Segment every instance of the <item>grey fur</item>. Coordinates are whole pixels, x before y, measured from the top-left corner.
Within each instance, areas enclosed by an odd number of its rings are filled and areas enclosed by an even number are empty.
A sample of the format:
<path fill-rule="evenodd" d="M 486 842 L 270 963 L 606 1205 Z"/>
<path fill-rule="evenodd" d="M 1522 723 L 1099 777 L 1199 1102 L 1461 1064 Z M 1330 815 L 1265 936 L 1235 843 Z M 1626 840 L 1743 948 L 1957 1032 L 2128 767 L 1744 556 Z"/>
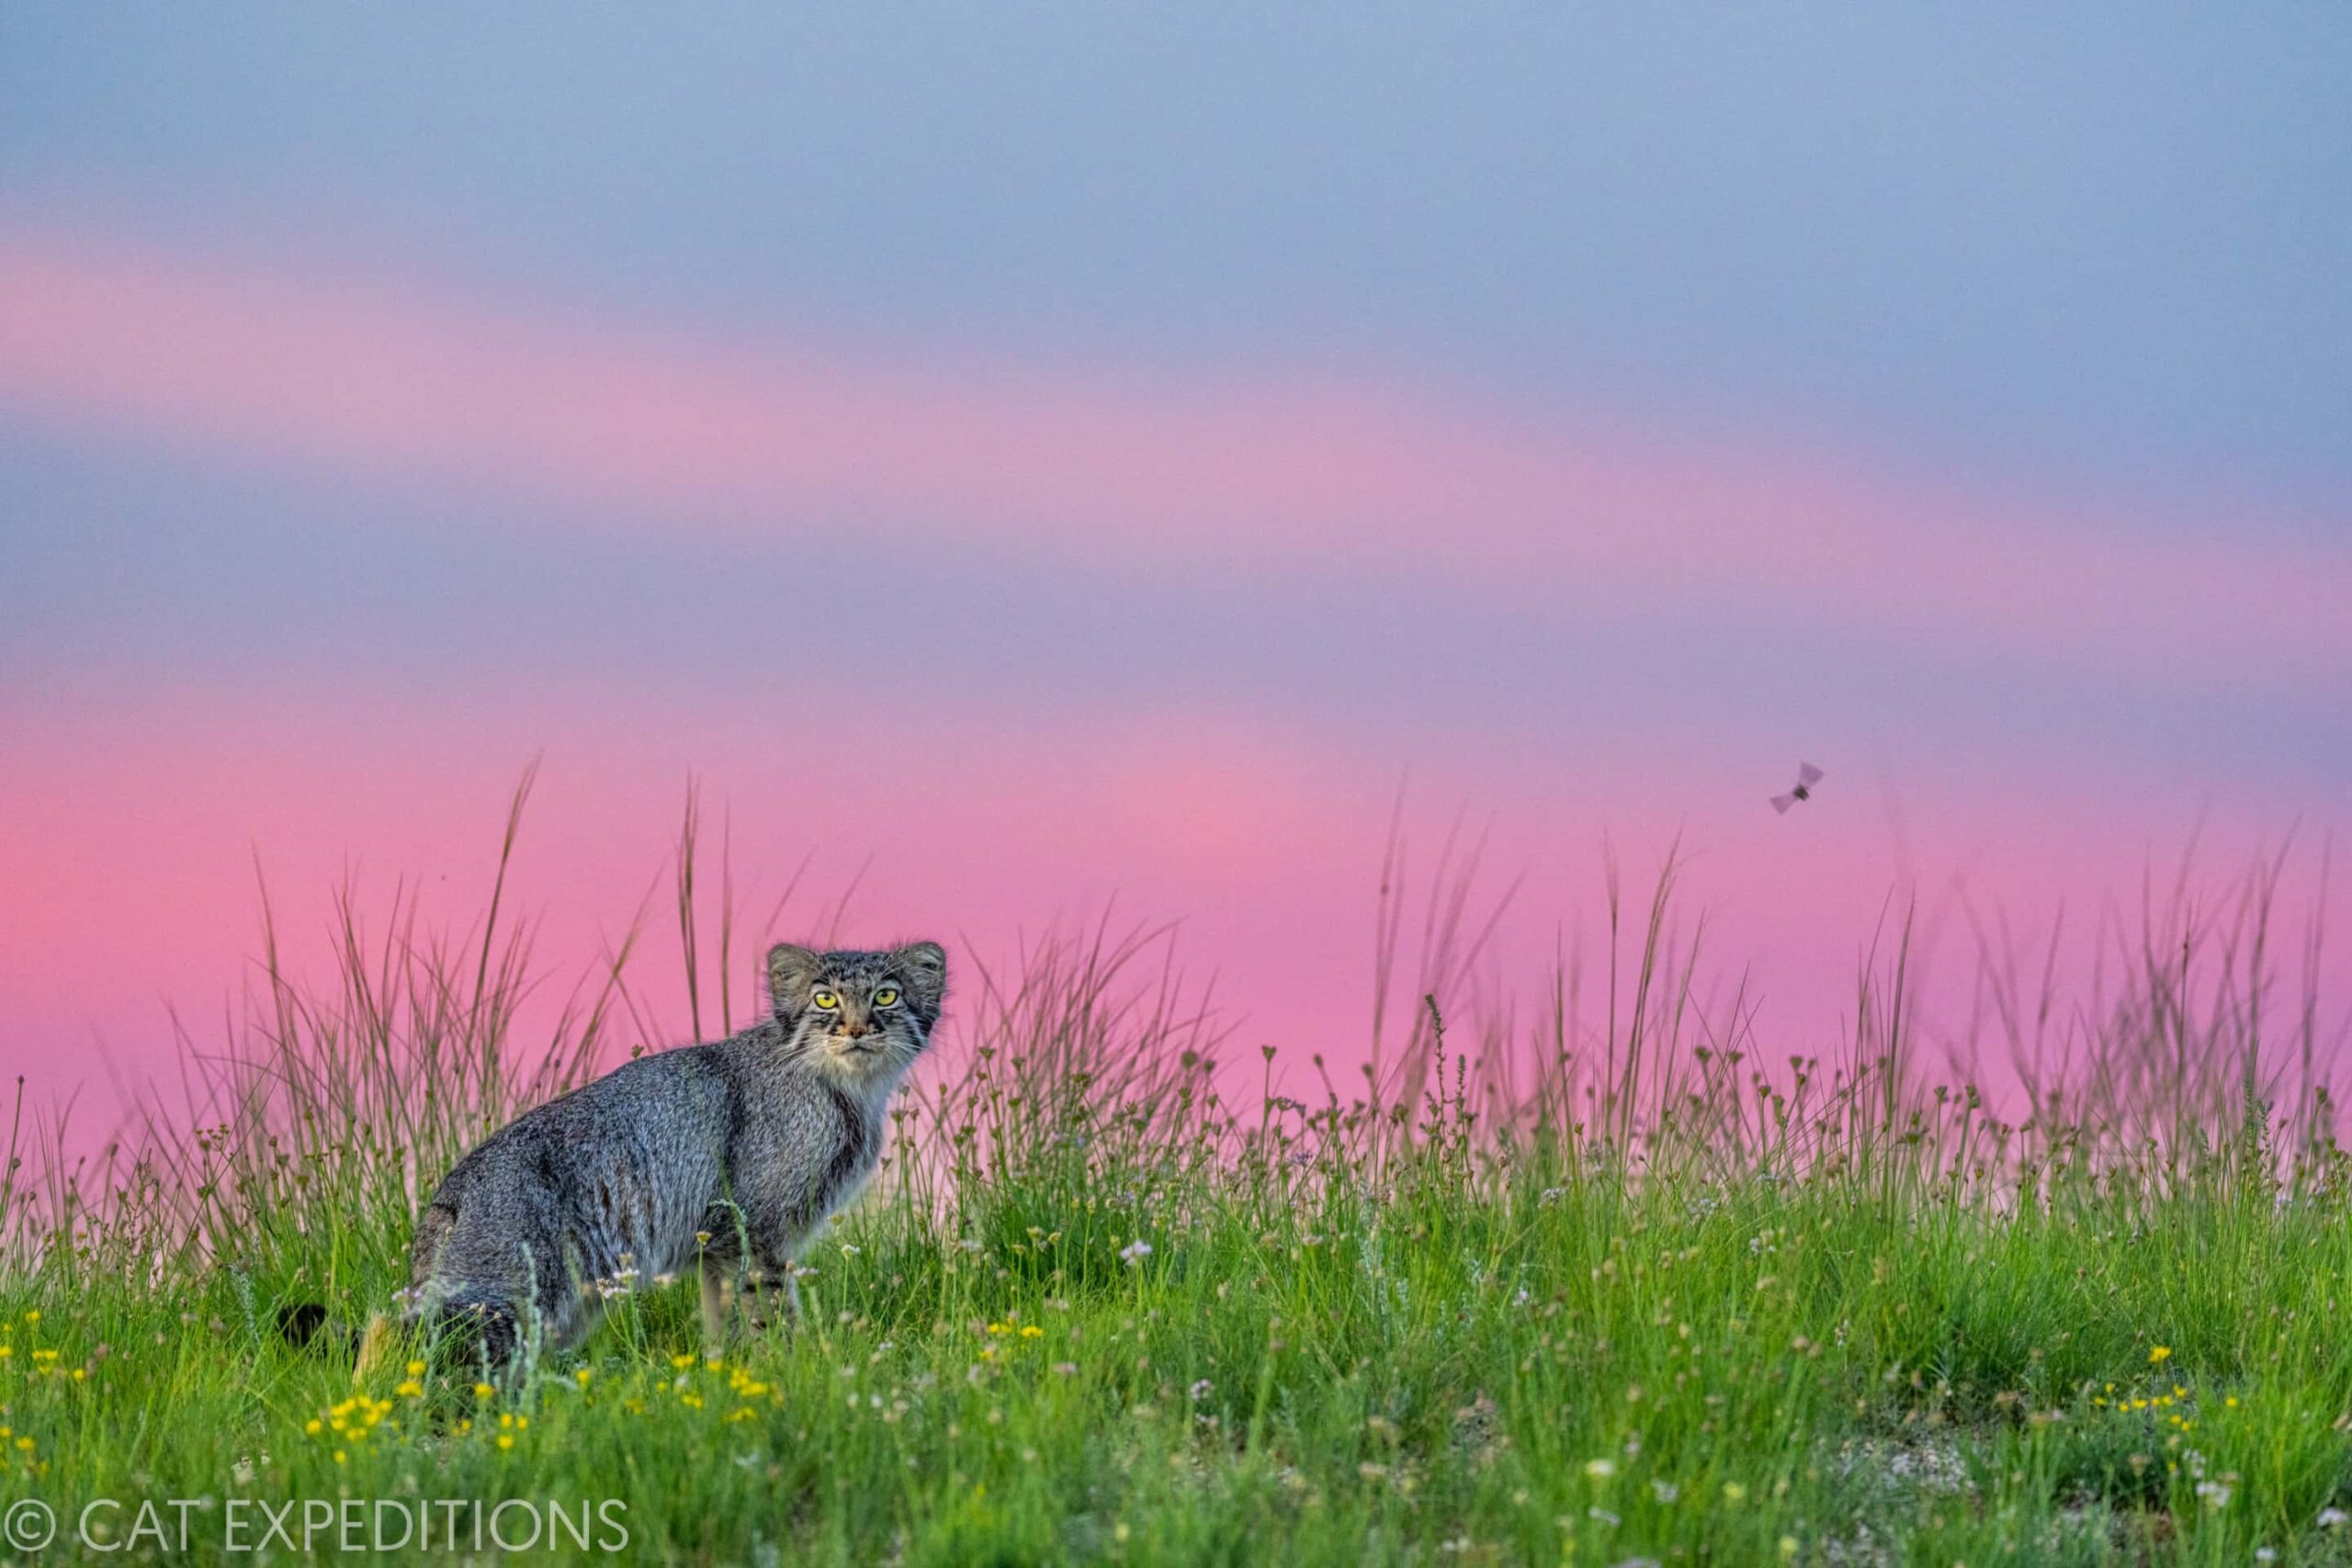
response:
<path fill-rule="evenodd" d="M 706 1333 L 722 1338 L 729 1291 L 781 1287 L 793 1300 L 792 1266 L 814 1233 L 854 1196 L 877 1164 L 888 1098 L 929 1040 L 944 998 L 945 952 L 922 942 L 887 952 L 829 952 L 780 944 L 767 957 L 774 1016 L 728 1039 L 646 1056 L 526 1113 L 482 1142 L 450 1170 L 420 1215 L 413 1246 L 409 1318 L 478 1329 L 481 1354 L 502 1369 L 534 1332 L 550 1348 L 575 1345 L 594 1326 L 606 1291 L 699 1266 Z"/>

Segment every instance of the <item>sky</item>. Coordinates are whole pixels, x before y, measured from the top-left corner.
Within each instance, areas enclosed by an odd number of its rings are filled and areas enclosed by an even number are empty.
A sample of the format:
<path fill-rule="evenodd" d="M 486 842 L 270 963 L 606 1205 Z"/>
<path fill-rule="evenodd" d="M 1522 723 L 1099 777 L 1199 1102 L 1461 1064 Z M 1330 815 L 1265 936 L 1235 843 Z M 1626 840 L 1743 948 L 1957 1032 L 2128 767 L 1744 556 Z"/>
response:
<path fill-rule="evenodd" d="M 854 883 L 846 937 L 934 936 L 998 968 L 1041 932 L 1090 918 L 1176 922 L 1179 958 L 1247 1038 L 1346 1057 L 1367 1035 L 1380 859 L 1394 822 L 1425 871 L 1452 822 L 1486 836 L 1488 896 L 1521 884 L 1477 986 L 1490 1001 L 1540 988 L 1545 957 L 1599 927 L 1604 843 L 1638 880 L 1677 845 L 1722 975 L 1763 998 L 1758 1030 L 1794 1052 L 1837 1040 L 1860 953 L 1892 893 L 1956 930 L 1971 908 L 2036 923 L 2120 903 L 2192 847 L 2215 881 L 2284 844 L 2304 888 L 2352 810 L 2352 22 L 2339 7 L 1915 7 L 1789 6 L 1037 6 L 560 8 L 8 8 L 0 25 L 0 1065 L 103 1122 L 133 1081 L 175 1071 L 170 1011 L 217 1021 L 258 945 L 257 868 L 296 943 L 315 942 L 338 879 L 459 921 L 484 890 L 507 791 L 542 760 L 516 873 L 551 974 L 585 968 L 661 874 L 691 777 L 753 888 L 812 867 L 798 920 Z M 1819 796 L 1784 818 L 1768 809 L 1803 757 L 1828 770 Z"/>

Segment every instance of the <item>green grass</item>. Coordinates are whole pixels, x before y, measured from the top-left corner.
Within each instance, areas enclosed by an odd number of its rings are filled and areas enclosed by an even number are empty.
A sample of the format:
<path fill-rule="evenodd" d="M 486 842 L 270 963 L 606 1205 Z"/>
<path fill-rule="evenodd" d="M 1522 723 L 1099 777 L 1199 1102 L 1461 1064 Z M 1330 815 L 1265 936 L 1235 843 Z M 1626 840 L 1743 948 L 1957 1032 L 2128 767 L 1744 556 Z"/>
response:
<path fill-rule="evenodd" d="M 514 1039 L 526 945 L 490 923 L 469 942 L 363 942 L 346 907 L 346 963 L 321 994 L 271 976 L 190 1117 L 157 1122 L 133 1159 L 78 1184 L 11 1175 L 0 1385 L 9 1494 L 52 1504 L 67 1533 L 93 1498 L 119 1540 L 146 1498 L 173 1545 L 183 1497 L 195 1556 L 220 1556 L 235 1498 L 250 1541 L 290 1498 L 288 1533 L 342 1500 L 526 1499 L 507 1539 L 553 1520 L 639 1558 L 695 1562 L 1870 1563 L 2352 1562 L 2352 1530 L 2323 1522 L 2352 1503 L 2352 1213 L 2322 1103 L 2275 1113 L 2228 1087 L 2272 1092 L 2235 956 L 2151 967 L 2081 1046 L 2093 1066 L 2141 1062 L 2143 1077 L 2063 1122 L 2004 1126 L 1971 1100 L 1917 1087 L 1890 987 L 1866 985 L 1853 1065 L 1760 1077 L 1720 1043 L 1702 1060 L 1664 922 L 1651 922 L 1604 1026 L 1561 1016 L 1510 1080 L 1490 1038 L 1468 1065 L 1426 1005 L 1361 1096 L 1232 1096 L 1215 1027 L 1147 971 L 1148 942 L 1046 943 L 1003 975 L 959 977 L 960 1045 L 931 1067 L 875 1192 L 810 1253 L 804 1319 L 704 1359 L 689 1283 L 643 1285 L 578 1353 L 540 1363 L 514 1393 L 479 1397 L 466 1376 L 387 1374 L 355 1391 L 348 1357 L 279 1341 L 277 1306 L 316 1299 L 356 1324 L 399 1285 L 413 1195 L 478 1132 L 587 1070 L 628 1006 L 617 959 L 548 1042 Z M 472 1550 L 473 1515 L 427 1512 L 436 1541 Z M 2165 1100 L 2142 1082 L 2172 1062 Z"/>

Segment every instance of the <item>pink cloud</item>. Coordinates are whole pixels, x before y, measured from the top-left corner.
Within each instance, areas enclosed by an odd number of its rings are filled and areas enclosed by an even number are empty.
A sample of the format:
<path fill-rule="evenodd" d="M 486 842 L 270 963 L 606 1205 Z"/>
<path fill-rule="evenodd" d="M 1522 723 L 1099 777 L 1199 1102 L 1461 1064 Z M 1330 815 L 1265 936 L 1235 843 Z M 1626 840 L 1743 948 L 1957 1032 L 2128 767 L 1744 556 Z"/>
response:
<path fill-rule="evenodd" d="M 890 768 L 810 766 L 805 747 L 754 728 L 712 694 L 552 687 L 451 705 L 381 689 L 207 691 L 164 683 L 133 695 L 90 687 L 0 707 L 10 736 L 0 783 L 0 1070 L 28 1073 L 38 1101 L 87 1080 L 106 1102 L 95 1036 L 136 1077 L 170 1074 L 165 1000 L 209 1031 L 257 946 L 253 855 L 269 870 L 288 950 L 303 971 L 321 972 L 328 890 L 355 867 L 375 908 L 403 879 L 441 919 L 472 914 L 485 894 L 501 808 L 527 748 L 546 747 L 546 766 L 517 862 L 517 908 L 542 917 L 541 958 L 551 980 L 570 980 L 623 928 L 669 852 L 684 778 L 700 770 L 712 825 L 728 810 L 747 907 L 761 909 L 812 851 L 814 891 L 785 922 L 794 931 L 863 870 L 847 940 L 942 934 L 969 957 L 1007 964 L 1023 936 L 1115 904 L 1136 920 L 1182 919 L 1181 956 L 1250 1022 L 1238 1041 L 1360 1061 L 1369 1026 L 1375 885 L 1396 773 L 1379 750 L 1330 727 L 1273 725 L 1241 704 L 1156 713 L 899 704 L 904 751 Z M 2082 929 L 2102 896 L 2132 899 L 2143 866 L 2185 841 L 2195 806 L 2143 789 L 2122 803 L 2090 782 L 2018 795 L 1968 776 L 1906 792 L 1898 835 L 1864 780 L 1840 773 L 1815 808 L 1781 819 L 1752 792 L 1728 798 L 1638 742 L 1564 745 L 1508 739 L 1430 755 L 1416 767 L 1412 864 L 1425 877 L 1450 807 L 1466 799 L 1492 819 L 1491 886 L 1522 871 L 1528 881 L 1488 967 L 1493 995 L 1515 995 L 1528 1018 L 1556 936 L 1580 931 L 1598 962 L 1600 834 L 1614 834 L 1635 897 L 1676 835 L 1689 852 L 1687 915 L 1709 912 L 1709 970 L 1728 985 L 1747 970 L 1771 1050 L 1829 1053 L 1849 1011 L 1854 964 L 1891 888 L 1908 877 L 1944 909 L 1954 875 L 2033 928 L 2064 900 Z M 658 898 L 640 974 L 662 1020 L 683 1035 L 674 940 Z M 2206 869 L 2222 878 L 2269 826 L 2257 808 L 2214 824 Z M 1951 927 L 1944 954 L 1963 968 L 1963 933 Z"/>
<path fill-rule="evenodd" d="M 605 525 L 705 526 L 781 539 L 823 517 L 920 539 L 946 536 L 1113 561 L 1236 571 L 1321 561 L 1422 574 L 1434 591 L 1505 594 L 1633 617 L 1663 606 L 1743 609 L 1946 643 L 1998 640 L 2106 667 L 2211 675 L 2223 660 L 2309 680 L 2352 669 L 2352 547 L 2234 540 L 2224 519 L 2198 536 L 1888 488 L 1830 465 L 1636 436 L 1615 425 L 1504 415 L 1386 388 L 1285 376 L 1178 378 L 942 361 L 924 368 L 798 341 L 729 344 L 282 268 L 208 264 L 51 232 L 0 234 L 0 406 L 247 456 L 594 503 Z"/>

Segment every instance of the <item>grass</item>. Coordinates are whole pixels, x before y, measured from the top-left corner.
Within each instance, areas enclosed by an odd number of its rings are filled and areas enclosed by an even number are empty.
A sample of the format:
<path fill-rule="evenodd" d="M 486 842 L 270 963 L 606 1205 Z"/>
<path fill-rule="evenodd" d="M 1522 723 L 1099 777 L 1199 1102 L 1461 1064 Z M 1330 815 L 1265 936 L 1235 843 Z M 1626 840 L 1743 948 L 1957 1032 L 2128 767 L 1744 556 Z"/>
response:
<path fill-rule="evenodd" d="M 281 1343 L 277 1307 L 313 1300 L 356 1325 L 401 1282 L 413 1203 L 460 1149 L 519 1108 L 590 1074 L 643 1019 L 628 980 L 634 930 L 532 1039 L 529 934 L 490 917 L 462 940 L 427 934 L 405 905 L 374 941 L 346 893 L 332 984 L 299 987 L 268 938 L 254 998 L 225 1045 L 191 1052 L 191 1105 L 154 1113 L 118 1160 L 81 1173 L 19 1153 L 6 1179 L 0 1416 L 9 1493 L 55 1508 L 62 1558 L 88 1505 L 92 1534 L 150 1556 L 336 1547 L 356 1503 L 358 1545 L 425 1528 L 438 1556 L 528 1538 L 555 1554 L 704 1562 L 1870 1563 L 2352 1562 L 2352 1346 L 2338 1303 L 2352 1282 L 2345 1160 L 2333 1140 L 2316 995 L 2279 1002 L 2267 938 L 2276 866 L 2256 867 L 2233 901 L 2148 912 L 2096 1007 L 2061 1008 L 1988 941 L 1976 995 L 2035 1113 L 2005 1122 L 1968 1090 L 1928 1084 L 1902 931 L 1865 969 L 1845 1056 L 1758 1067 L 1741 996 L 1706 1008 L 1666 875 L 1621 940 L 1613 875 L 1605 975 L 1561 971 L 1536 1028 L 1448 1023 L 1487 930 L 1467 851 L 1442 859 L 1417 943 L 1405 942 L 1402 853 L 1393 851 L 1380 919 L 1385 1041 L 1360 1086 L 1278 1093 L 1275 1059 L 1217 1066 L 1230 1043 L 1145 933 L 1045 942 L 992 972 L 960 953 L 953 1040 L 923 1069 L 875 1191 L 810 1253 L 804 1320 L 705 1359 L 689 1283 L 642 1282 L 588 1344 L 501 1395 L 401 1367 L 356 1390 L 347 1357 Z M 676 866 L 683 944 L 696 972 L 694 818 Z M 721 925 L 719 978 L 747 953 L 730 913 Z M 731 1009 L 724 984 L 693 991 L 698 1014 Z"/>

